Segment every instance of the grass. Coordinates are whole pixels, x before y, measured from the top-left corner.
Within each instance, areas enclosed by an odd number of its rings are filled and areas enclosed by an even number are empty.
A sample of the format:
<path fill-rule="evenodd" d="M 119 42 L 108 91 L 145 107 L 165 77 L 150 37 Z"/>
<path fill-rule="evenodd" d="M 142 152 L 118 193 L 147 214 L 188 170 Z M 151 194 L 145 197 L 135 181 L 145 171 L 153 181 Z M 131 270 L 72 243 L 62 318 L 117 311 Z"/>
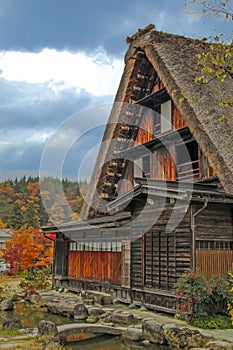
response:
<path fill-rule="evenodd" d="M 9 341 L 8 342 L 4 341 L 0 341 L 0 344 L 12 344 L 12 347 L 9 347 L 6 349 L 11 350 L 26 350 L 24 349 L 33 350 L 40 350 L 42 345 L 46 340 L 47 339 L 37 336 L 36 337 L 30 338 L 26 340 L 19 340 L 9 339 Z M 58 346 L 57 344 L 51 343 L 46 348 L 46 350 L 68 350 L 71 348 L 65 347 L 62 345 Z"/>

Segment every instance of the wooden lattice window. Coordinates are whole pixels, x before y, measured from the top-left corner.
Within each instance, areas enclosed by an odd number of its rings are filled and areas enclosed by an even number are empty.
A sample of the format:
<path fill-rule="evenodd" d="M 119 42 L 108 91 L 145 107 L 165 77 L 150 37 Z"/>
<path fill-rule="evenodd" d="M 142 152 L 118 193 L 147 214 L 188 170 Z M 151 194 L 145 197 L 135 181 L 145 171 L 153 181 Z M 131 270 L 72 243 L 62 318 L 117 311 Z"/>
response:
<path fill-rule="evenodd" d="M 196 243 L 196 249 L 199 250 L 233 250 L 233 242 L 229 241 L 213 241 L 197 240 Z"/>
<path fill-rule="evenodd" d="M 72 251 L 93 251 L 112 252 L 121 252 L 122 248 L 122 243 L 120 242 L 107 242 L 104 241 L 100 242 L 81 242 L 83 243 L 77 242 L 70 242 L 69 250 Z"/>

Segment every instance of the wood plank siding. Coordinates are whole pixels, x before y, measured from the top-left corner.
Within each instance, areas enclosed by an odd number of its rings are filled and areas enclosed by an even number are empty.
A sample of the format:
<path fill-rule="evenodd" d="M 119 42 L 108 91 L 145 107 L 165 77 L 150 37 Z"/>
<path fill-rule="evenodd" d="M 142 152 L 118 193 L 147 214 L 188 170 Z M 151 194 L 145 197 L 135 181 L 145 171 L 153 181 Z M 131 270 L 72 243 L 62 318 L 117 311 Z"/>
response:
<path fill-rule="evenodd" d="M 233 232 L 232 211 L 232 207 L 222 204 L 215 205 L 210 203 L 205 210 L 200 213 L 195 219 L 196 256 L 196 267 L 199 268 L 204 275 L 209 278 L 213 275 L 220 275 L 227 272 L 233 268 Z M 201 206 L 196 205 L 194 210 L 197 211 Z"/>
<path fill-rule="evenodd" d="M 196 253 L 196 267 L 204 274 L 206 278 L 210 278 L 213 276 L 219 276 L 233 269 L 233 250 L 197 250 Z"/>
<path fill-rule="evenodd" d="M 121 283 L 121 252 L 109 252 L 87 251 L 69 251 L 68 260 L 68 277 L 72 278 L 83 279 L 98 281 L 102 281 L 120 285 Z"/>
<path fill-rule="evenodd" d="M 151 229 L 140 238 L 132 242 L 131 264 L 132 278 L 132 286 L 136 288 L 171 290 L 174 284 L 184 271 L 191 267 L 191 240 L 190 217 L 188 213 L 185 216 L 177 228 L 171 232 L 166 232 L 166 225 L 171 214 L 175 212 L 179 215 L 183 209 L 180 207 L 175 209 L 173 204 L 166 204 L 160 216 L 158 214 L 162 209 L 158 206 L 156 209 L 154 205 L 150 212 L 148 209 L 144 214 L 140 222 L 134 223 L 134 229 L 136 225 L 142 228 L 148 225 L 149 220 L 151 220 Z M 153 223 L 154 217 L 159 216 L 158 220 Z"/>

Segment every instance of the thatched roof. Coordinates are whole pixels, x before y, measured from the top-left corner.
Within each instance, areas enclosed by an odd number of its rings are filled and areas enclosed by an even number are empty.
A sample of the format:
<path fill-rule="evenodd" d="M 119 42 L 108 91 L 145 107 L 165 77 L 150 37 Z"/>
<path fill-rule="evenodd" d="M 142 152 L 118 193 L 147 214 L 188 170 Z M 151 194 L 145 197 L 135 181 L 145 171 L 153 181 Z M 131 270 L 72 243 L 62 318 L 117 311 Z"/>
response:
<path fill-rule="evenodd" d="M 183 116 L 185 117 L 186 123 L 193 135 L 208 158 L 210 163 L 215 170 L 226 192 L 233 194 L 233 118 L 228 119 L 225 123 L 219 121 L 220 117 L 225 113 L 233 116 L 233 108 L 229 107 L 226 112 L 219 104 L 228 95 L 232 95 L 233 91 L 233 80 L 231 75 L 227 76 L 223 84 L 219 79 L 215 78 L 205 84 L 201 83 L 195 83 L 195 78 L 198 74 L 197 65 L 197 54 L 204 52 L 208 49 L 208 44 L 201 41 L 156 31 L 153 30 L 145 33 L 141 32 L 131 37 L 130 45 L 125 57 L 125 68 L 115 100 L 117 102 L 129 101 L 129 91 L 132 84 L 132 75 L 137 63 L 137 58 L 136 53 L 140 50 L 142 50 L 164 84 L 166 89 Z M 109 126 L 106 130 L 104 139 L 111 137 L 114 131 L 114 126 Z M 100 151 L 98 162 L 103 163 L 108 150 Z M 116 119 L 116 113 L 112 113 L 109 119 L 109 123 Z M 95 183 L 101 180 L 100 177 L 95 179 Z M 180 101 L 181 93 L 183 98 L 181 103 Z M 83 212 L 88 208 L 84 206 Z M 94 190 L 90 187 L 90 191 Z"/>
<path fill-rule="evenodd" d="M 233 108 L 225 110 L 218 104 L 228 96 L 233 94 L 233 78 L 229 75 L 225 80 L 223 84 L 217 77 L 206 84 L 198 83 L 194 83 L 195 77 L 198 73 L 195 69 L 197 65 L 197 57 L 198 53 L 205 51 L 207 45 L 200 41 L 155 31 L 152 32 L 132 43 L 126 55 L 126 62 L 129 57 L 137 47 L 143 47 L 148 58 L 164 83 L 167 90 L 171 96 L 174 89 L 179 92 L 172 96 L 174 101 L 184 116 L 187 124 L 195 138 L 209 159 L 211 164 L 216 171 L 226 191 L 233 194 L 233 118 L 224 123 L 219 122 L 220 117 L 226 112 L 233 116 Z M 184 97 L 184 101 L 180 104 L 180 91 Z"/>

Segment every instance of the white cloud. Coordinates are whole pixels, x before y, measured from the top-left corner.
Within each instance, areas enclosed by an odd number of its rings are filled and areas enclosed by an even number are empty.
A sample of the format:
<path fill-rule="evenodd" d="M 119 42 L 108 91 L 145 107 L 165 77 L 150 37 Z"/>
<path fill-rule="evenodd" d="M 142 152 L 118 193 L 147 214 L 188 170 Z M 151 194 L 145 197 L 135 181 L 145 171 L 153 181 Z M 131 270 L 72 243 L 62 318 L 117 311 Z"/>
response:
<path fill-rule="evenodd" d="M 40 132 L 35 132 L 29 137 L 24 141 L 28 142 L 43 143 L 44 143 L 52 136 L 53 132 L 54 131 L 46 132 L 42 132 L 38 131 Z"/>
<path fill-rule="evenodd" d="M 75 88 L 77 92 L 84 90 L 95 96 L 115 95 L 123 69 L 124 64 L 122 60 L 110 57 L 103 49 L 98 49 L 92 54 L 88 54 L 84 52 L 79 52 L 73 53 L 66 51 L 59 52 L 54 49 L 45 49 L 37 53 L 13 51 L 0 52 L 0 67 L 2 71 L 1 77 L 9 81 L 24 81 L 31 84 L 41 84 L 48 83 L 51 88 L 55 91 L 59 91 L 70 88 Z"/>

